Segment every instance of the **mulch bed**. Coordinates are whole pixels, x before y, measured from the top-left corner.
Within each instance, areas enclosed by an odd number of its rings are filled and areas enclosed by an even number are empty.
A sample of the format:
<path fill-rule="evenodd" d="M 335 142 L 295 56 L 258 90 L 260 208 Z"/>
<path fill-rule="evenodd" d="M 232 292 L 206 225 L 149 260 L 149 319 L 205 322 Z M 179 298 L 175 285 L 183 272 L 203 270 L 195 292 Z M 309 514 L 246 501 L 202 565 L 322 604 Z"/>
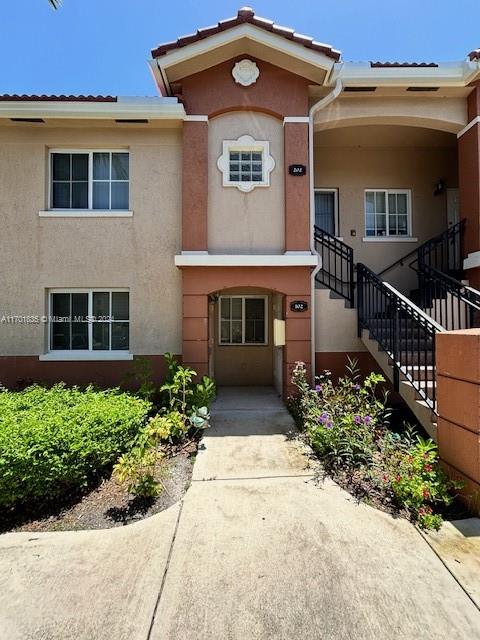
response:
<path fill-rule="evenodd" d="M 0 533 L 11 532 L 37 532 L 103 529 L 123 526 L 151 516 L 171 506 L 182 498 L 190 484 L 195 456 L 198 448 L 198 440 L 193 440 L 176 448 L 169 448 L 163 461 L 159 463 L 158 476 L 163 486 L 161 493 L 155 498 L 141 498 L 130 495 L 124 486 L 120 486 L 112 476 L 99 480 L 85 491 L 67 496 L 61 502 L 38 504 L 0 513 Z"/>

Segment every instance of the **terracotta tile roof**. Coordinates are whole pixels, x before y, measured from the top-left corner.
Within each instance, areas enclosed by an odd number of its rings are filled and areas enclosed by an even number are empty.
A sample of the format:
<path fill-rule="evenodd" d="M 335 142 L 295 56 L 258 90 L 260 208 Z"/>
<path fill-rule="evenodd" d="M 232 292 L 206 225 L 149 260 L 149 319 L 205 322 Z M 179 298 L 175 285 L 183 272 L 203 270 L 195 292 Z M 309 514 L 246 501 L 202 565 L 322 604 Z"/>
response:
<path fill-rule="evenodd" d="M 437 63 L 431 62 L 387 62 L 375 61 L 377 62 L 370 61 L 370 67 L 375 68 L 400 68 L 402 67 L 407 68 L 411 68 L 426 67 L 435 68 L 439 66 Z"/>
<path fill-rule="evenodd" d="M 293 29 L 278 25 L 271 21 L 255 15 L 254 11 L 249 7 L 244 7 L 238 10 L 237 16 L 232 18 L 221 21 L 215 25 L 200 29 L 195 33 L 180 37 L 175 41 L 164 43 L 152 50 L 152 58 L 158 58 L 172 50 L 183 47 L 206 38 L 210 36 L 230 29 L 242 24 L 248 23 L 302 45 L 305 47 L 324 54 L 336 61 L 340 59 L 341 52 L 334 49 L 329 45 L 317 42 L 311 37 L 296 33 Z"/>
<path fill-rule="evenodd" d="M 468 54 L 468 59 L 471 61 L 480 60 L 480 48 L 472 51 Z"/>
<path fill-rule="evenodd" d="M 83 95 L 48 95 L 4 94 L 0 96 L 0 101 L 46 102 L 117 102 L 117 96 L 105 96 Z"/>

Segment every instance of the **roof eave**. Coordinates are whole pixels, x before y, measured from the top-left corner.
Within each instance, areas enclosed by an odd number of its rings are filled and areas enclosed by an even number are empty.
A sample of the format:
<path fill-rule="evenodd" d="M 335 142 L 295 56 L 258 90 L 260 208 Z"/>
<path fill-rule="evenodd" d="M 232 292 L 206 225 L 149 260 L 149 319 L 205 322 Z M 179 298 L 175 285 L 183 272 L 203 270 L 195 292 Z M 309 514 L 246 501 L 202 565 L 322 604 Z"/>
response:
<path fill-rule="evenodd" d="M 249 23 L 244 23 L 233 28 L 223 31 L 181 47 L 172 49 L 151 61 L 157 63 L 158 67 L 167 79 L 171 81 L 179 79 L 177 77 L 169 78 L 169 76 L 176 65 L 193 60 L 204 54 L 212 52 L 240 39 L 245 38 L 255 43 L 289 56 L 313 69 L 329 74 L 335 64 L 335 60 L 325 54 L 307 47 L 301 44 L 277 34 L 266 31 Z"/>
<path fill-rule="evenodd" d="M 184 106 L 174 98 L 123 98 L 119 97 L 117 102 L 102 103 L 98 102 L 34 101 L 0 101 L 0 118 L 45 118 L 68 119 L 137 119 L 160 120 L 183 120 L 185 116 Z"/>
<path fill-rule="evenodd" d="M 397 66 L 373 67 L 367 62 L 345 62 L 335 64 L 333 71 L 327 84 L 332 85 L 340 78 L 344 86 L 358 86 L 396 87 L 413 86 L 436 87 L 465 87 L 480 74 L 480 65 L 478 61 L 459 61 L 440 63 L 436 67 L 428 66 Z"/>

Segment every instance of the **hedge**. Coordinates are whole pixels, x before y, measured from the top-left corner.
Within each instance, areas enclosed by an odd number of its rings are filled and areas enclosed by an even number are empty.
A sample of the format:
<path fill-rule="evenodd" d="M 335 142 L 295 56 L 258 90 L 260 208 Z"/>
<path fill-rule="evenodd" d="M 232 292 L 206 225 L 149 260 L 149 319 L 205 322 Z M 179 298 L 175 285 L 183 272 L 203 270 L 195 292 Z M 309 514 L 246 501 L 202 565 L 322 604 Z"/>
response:
<path fill-rule="evenodd" d="M 130 448 L 139 430 L 143 425 L 151 408 L 151 403 L 116 389 L 103 391 L 89 387 L 84 390 L 77 388 L 68 388 L 63 384 L 58 384 L 50 388 L 34 385 L 21 392 L 0 391 L 0 506 L 11 506 L 21 502 L 55 499 L 73 490 L 78 490 L 88 485 L 91 480 L 105 472 L 118 458 L 121 454 Z"/>

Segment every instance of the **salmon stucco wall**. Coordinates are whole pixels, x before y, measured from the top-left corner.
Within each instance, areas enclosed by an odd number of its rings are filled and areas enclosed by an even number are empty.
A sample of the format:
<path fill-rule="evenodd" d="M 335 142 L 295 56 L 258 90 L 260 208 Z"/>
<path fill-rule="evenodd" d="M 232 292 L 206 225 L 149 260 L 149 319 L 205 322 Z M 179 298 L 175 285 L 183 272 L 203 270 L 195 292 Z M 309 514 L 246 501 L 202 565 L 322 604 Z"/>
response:
<path fill-rule="evenodd" d="M 438 421 L 438 443 L 440 456 L 450 476 L 461 481 L 464 485 L 460 492 L 471 509 L 480 515 L 480 328 L 467 330 L 438 333 L 436 337 L 436 354 Z"/>
<path fill-rule="evenodd" d="M 290 383 L 293 369 L 297 361 L 303 361 L 311 370 L 311 283 L 310 279 L 311 269 L 307 267 L 225 267 L 183 268 L 183 361 L 195 369 L 199 375 L 209 374 L 209 365 L 208 298 L 210 294 L 218 293 L 226 289 L 246 287 L 256 287 L 283 295 L 284 318 L 286 322 L 286 344 L 283 350 L 283 393 L 285 397 L 294 391 Z M 308 311 L 297 313 L 290 309 L 291 302 L 300 299 L 307 301 Z"/>

